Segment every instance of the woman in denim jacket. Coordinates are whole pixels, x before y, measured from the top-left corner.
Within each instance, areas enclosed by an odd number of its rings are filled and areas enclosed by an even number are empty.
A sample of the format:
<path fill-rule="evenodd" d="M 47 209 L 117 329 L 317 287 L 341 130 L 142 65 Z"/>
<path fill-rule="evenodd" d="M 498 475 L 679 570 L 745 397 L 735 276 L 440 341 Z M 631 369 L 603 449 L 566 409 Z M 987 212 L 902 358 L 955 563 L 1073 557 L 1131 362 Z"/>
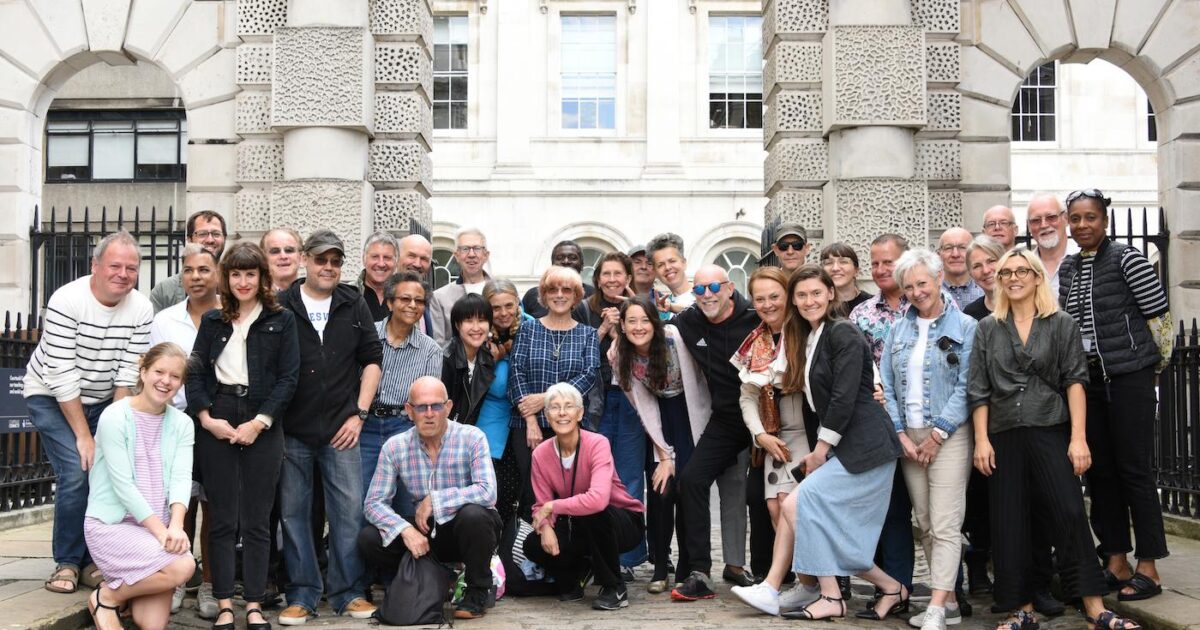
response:
<path fill-rule="evenodd" d="M 887 408 L 903 448 L 902 470 L 921 533 L 921 541 L 930 564 L 932 595 L 927 611 L 912 620 L 926 630 L 944 630 L 948 617 L 961 619 L 955 595 L 955 585 L 961 554 L 961 527 L 965 512 L 965 489 L 971 468 L 973 437 L 967 407 L 968 364 L 977 322 L 962 312 L 950 296 L 942 292 L 942 263 L 936 254 L 923 248 L 906 251 L 896 263 L 894 276 L 912 307 L 894 323 L 886 339 L 880 366 Z"/>

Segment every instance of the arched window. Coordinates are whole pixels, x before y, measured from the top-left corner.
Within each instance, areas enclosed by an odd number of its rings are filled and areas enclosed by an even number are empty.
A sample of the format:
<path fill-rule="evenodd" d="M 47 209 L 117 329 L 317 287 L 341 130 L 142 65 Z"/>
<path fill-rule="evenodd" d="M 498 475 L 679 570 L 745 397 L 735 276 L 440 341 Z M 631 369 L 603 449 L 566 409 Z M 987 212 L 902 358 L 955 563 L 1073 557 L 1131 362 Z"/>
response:
<path fill-rule="evenodd" d="M 453 255 L 453 250 L 442 248 L 435 248 L 432 255 L 433 275 L 433 290 L 437 289 L 457 281 L 460 274 L 459 266 Z"/>
<path fill-rule="evenodd" d="M 581 248 L 582 252 L 583 267 L 581 274 L 584 283 L 591 284 L 595 268 L 601 258 L 609 251 L 595 247 L 586 245 Z"/>
<path fill-rule="evenodd" d="M 713 263 L 725 269 L 738 291 L 744 295 L 748 295 L 747 286 L 748 278 L 758 266 L 758 255 L 751 251 L 738 247 L 725 250 L 716 256 Z"/>

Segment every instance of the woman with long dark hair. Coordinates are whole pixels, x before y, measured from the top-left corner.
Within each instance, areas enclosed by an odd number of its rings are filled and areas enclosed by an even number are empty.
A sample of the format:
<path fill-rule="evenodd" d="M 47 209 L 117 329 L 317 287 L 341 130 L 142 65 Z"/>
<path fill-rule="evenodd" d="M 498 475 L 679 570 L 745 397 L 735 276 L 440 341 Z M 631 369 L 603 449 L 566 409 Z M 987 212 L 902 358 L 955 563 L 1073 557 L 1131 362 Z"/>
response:
<path fill-rule="evenodd" d="M 270 627 L 262 611 L 267 576 L 270 535 L 269 520 L 283 456 L 283 433 L 276 421 L 281 417 L 297 385 L 300 361 L 295 321 L 291 312 L 278 306 L 271 284 L 266 254 L 255 244 L 240 242 L 225 252 L 221 262 L 221 308 L 204 314 L 191 357 L 195 366 L 187 381 L 188 409 L 204 430 L 197 432 L 197 455 L 213 519 L 210 536 L 213 590 L 220 609 L 213 630 L 232 630 L 235 562 L 235 544 L 240 534 L 243 545 L 243 597 L 246 604 L 247 627 L 251 630 L 265 630 Z"/>

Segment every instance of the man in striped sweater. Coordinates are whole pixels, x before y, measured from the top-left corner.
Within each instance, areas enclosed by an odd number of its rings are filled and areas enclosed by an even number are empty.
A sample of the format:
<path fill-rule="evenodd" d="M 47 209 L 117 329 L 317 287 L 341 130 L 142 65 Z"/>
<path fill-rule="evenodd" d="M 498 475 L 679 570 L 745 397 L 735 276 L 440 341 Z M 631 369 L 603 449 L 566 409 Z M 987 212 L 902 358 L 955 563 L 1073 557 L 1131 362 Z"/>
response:
<path fill-rule="evenodd" d="M 87 472 L 93 464 L 95 445 L 93 438 L 101 412 L 112 402 L 130 394 L 137 381 L 139 356 L 147 351 L 153 311 L 148 299 L 136 291 L 140 264 L 140 249 L 136 240 L 125 230 L 104 237 L 94 250 L 91 273 L 55 291 L 47 304 L 41 338 L 29 361 L 23 385 L 29 413 L 57 476 L 52 549 L 57 568 L 45 585 L 48 591 L 70 593 L 76 589 L 87 555 L 82 526 L 88 497 Z"/>

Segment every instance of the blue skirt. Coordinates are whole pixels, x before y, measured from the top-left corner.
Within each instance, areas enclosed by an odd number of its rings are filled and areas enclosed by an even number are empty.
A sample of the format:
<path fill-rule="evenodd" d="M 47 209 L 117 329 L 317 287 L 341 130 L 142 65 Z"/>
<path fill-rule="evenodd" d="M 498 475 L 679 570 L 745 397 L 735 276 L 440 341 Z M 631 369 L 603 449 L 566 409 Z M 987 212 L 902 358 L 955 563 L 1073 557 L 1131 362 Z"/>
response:
<path fill-rule="evenodd" d="M 839 576 L 854 575 L 869 570 L 874 564 L 873 558 L 887 512 L 896 465 L 893 461 L 859 474 L 850 474 L 835 456 L 799 484 L 793 557 L 793 571 L 813 576 Z"/>

